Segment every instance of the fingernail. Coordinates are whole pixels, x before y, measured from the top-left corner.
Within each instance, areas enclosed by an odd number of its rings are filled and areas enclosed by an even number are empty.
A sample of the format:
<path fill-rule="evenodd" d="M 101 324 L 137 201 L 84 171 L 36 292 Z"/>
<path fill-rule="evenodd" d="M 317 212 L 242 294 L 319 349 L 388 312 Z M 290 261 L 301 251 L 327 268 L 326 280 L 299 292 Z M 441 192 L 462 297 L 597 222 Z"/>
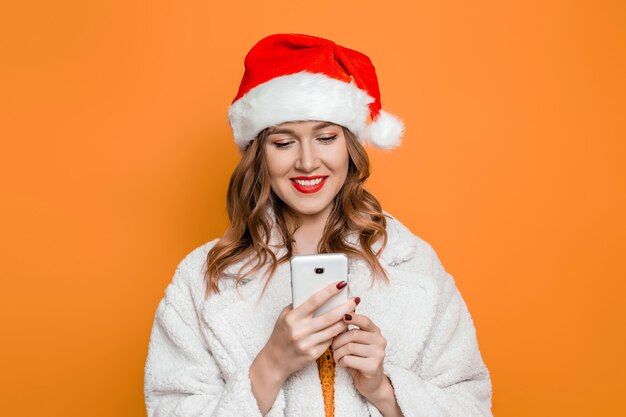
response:
<path fill-rule="evenodd" d="M 352 320 L 352 316 L 349 314 L 345 314 L 344 317 L 345 320 L 347 321 Z"/>
<path fill-rule="evenodd" d="M 357 306 L 360 302 L 360 299 L 357 295 L 354 300 Z"/>
<path fill-rule="evenodd" d="M 337 285 L 336 287 L 339 289 L 340 289 L 344 288 L 347 284 L 347 282 L 345 281 L 340 281 Z"/>

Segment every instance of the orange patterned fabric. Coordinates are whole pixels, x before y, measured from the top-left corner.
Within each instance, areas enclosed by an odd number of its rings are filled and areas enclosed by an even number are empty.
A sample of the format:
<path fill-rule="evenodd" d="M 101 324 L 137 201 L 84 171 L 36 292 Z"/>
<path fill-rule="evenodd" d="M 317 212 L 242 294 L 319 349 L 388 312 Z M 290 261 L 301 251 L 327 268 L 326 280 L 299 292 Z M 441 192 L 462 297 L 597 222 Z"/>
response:
<path fill-rule="evenodd" d="M 333 353 L 330 345 L 323 354 L 316 360 L 318 367 L 318 371 L 322 387 L 322 391 L 324 400 L 325 414 L 326 417 L 334 417 L 334 390 L 335 368 Z"/>

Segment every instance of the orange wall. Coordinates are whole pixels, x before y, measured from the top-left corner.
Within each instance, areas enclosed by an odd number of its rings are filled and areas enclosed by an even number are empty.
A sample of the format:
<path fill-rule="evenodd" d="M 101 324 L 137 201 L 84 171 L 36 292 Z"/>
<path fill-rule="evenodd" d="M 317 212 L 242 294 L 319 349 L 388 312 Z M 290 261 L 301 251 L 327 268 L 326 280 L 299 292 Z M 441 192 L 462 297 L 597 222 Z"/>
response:
<path fill-rule="evenodd" d="M 226 109 L 238 89 L 244 54 L 260 37 L 276 32 L 300 32 L 326 37 L 370 55 L 379 72 L 384 108 L 406 120 L 407 134 L 401 149 L 387 154 L 370 148 L 374 173 L 368 186 L 388 210 L 434 246 L 446 268 L 454 275 L 474 317 L 483 356 L 492 373 L 495 415 L 512 417 L 615 415 L 621 407 L 626 369 L 624 358 L 625 222 L 626 4 L 622 1 L 456 1 L 262 2 L 101 1 L 13 2 L 0 10 L 0 128 L 1 218 L 2 248 L 0 306 L 3 333 L 0 358 L 3 416 L 143 416 L 143 369 L 154 312 L 178 261 L 192 249 L 220 234 L 226 225 L 225 194 L 228 178 L 238 158 L 226 118 Z"/>

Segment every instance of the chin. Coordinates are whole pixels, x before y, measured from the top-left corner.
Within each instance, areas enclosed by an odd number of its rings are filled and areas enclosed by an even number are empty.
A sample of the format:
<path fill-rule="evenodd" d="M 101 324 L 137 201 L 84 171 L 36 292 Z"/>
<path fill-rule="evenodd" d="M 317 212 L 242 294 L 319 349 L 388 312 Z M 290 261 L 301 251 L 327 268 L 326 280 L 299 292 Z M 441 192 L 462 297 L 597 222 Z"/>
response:
<path fill-rule="evenodd" d="M 309 216 L 318 214 L 322 212 L 323 210 L 323 208 L 317 209 L 300 209 L 296 208 L 294 211 L 299 214 L 303 215 L 307 215 Z"/>
<path fill-rule="evenodd" d="M 293 206 L 289 205 L 297 214 L 310 216 L 320 214 L 326 209 L 327 205 L 318 207 L 301 207 Z"/>

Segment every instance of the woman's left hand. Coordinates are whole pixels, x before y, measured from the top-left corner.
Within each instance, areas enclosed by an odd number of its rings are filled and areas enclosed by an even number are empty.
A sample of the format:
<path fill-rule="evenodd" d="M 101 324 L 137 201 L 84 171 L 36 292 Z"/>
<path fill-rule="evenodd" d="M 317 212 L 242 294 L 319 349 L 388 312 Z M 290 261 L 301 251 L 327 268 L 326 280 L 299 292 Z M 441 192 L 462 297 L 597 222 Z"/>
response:
<path fill-rule="evenodd" d="M 336 336 L 331 345 L 335 363 L 346 369 L 353 379 L 357 390 L 366 398 L 375 397 L 383 385 L 386 378 L 383 372 L 383 363 L 387 341 L 382 335 L 380 329 L 365 315 L 350 313 L 352 320 L 346 320 L 344 316 L 344 322 L 357 326 L 358 329 L 349 330 Z"/>

